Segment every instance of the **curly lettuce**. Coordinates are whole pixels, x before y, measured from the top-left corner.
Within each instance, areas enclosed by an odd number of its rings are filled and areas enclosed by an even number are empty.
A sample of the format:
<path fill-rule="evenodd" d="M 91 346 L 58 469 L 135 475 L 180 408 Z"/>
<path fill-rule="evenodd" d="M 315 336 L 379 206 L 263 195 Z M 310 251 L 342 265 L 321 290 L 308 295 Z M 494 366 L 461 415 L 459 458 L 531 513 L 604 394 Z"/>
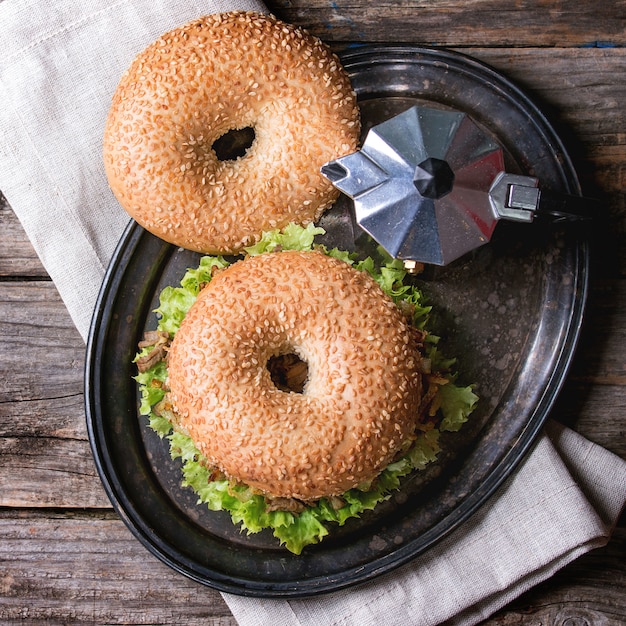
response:
<path fill-rule="evenodd" d="M 476 406 L 478 399 L 471 386 L 459 387 L 454 383 L 453 360 L 443 358 L 437 349 L 438 337 L 427 333 L 431 307 L 426 304 L 420 290 L 408 280 L 401 262 L 391 259 L 381 252 L 381 259 L 367 258 L 361 261 L 343 250 L 329 249 L 315 244 L 315 236 L 324 233 L 323 229 L 310 225 L 306 227 L 291 225 L 282 230 L 266 232 L 258 243 L 246 249 L 246 254 L 255 255 L 287 249 L 307 251 L 315 248 L 369 273 L 395 302 L 410 314 L 413 325 L 426 332 L 426 359 L 439 374 L 428 420 L 422 424 L 413 444 L 403 457 L 389 465 L 371 484 L 361 485 L 344 493 L 339 500 L 323 498 L 300 513 L 269 510 L 264 496 L 244 485 L 222 478 L 214 478 L 214 473 L 190 437 L 174 430 L 171 422 L 154 407 L 165 398 L 167 369 L 163 360 L 136 377 L 141 394 L 139 412 L 148 418 L 150 427 L 162 438 L 168 438 L 172 459 L 180 459 L 182 470 L 182 486 L 192 488 L 198 497 L 198 504 L 204 504 L 211 510 L 224 510 L 229 512 L 234 523 L 249 534 L 270 528 L 275 537 L 292 553 L 300 554 L 305 547 L 320 542 L 328 533 L 329 524 L 343 525 L 346 521 L 374 508 L 400 487 L 402 478 L 414 471 L 419 471 L 436 460 L 441 449 L 439 442 L 441 432 L 459 430 Z M 169 333 L 173 337 L 202 287 L 210 281 L 215 270 L 227 267 L 230 263 L 221 256 L 204 256 L 196 268 L 189 268 L 178 287 L 167 287 L 162 291 L 156 312 L 158 321 L 157 330 Z M 137 353 L 136 360 L 147 353 L 148 347 Z"/>

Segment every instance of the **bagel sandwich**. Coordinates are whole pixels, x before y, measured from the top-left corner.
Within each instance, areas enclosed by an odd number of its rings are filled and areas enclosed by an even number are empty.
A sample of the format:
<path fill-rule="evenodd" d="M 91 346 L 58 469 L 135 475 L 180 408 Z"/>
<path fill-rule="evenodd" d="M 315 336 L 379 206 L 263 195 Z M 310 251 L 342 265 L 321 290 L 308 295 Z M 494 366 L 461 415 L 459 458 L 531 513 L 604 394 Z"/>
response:
<path fill-rule="evenodd" d="M 441 357 L 437 337 L 429 332 L 430 309 L 399 263 L 387 258 L 356 260 L 346 252 L 327 249 L 313 242 L 321 228 L 291 225 L 284 230 L 265 233 L 258 244 L 246 249 L 245 259 L 231 263 L 222 257 L 203 256 L 198 267 L 188 270 L 178 287 L 166 287 L 161 294 L 156 329 L 146 333 L 135 359 L 139 372 L 136 378 L 141 392 L 140 414 L 147 416 L 150 427 L 169 442 L 171 456 L 181 460 L 183 486 L 192 488 L 210 510 L 228 510 L 234 523 L 250 534 L 268 528 L 289 551 L 296 554 L 325 538 L 333 524 L 341 525 L 386 500 L 408 474 L 423 469 L 438 458 L 441 432 L 459 430 L 479 401 L 471 386 L 457 386 L 453 361 Z M 219 347 L 190 349 L 225 330 L 216 325 L 200 339 L 211 308 L 199 314 L 201 302 L 218 292 L 222 298 L 234 293 L 233 284 L 240 284 L 252 303 L 264 270 L 270 273 L 278 260 L 287 272 L 291 264 L 302 262 L 321 264 L 320 281 L 328 267 L 334 274 L 335 301 L 345 297 L 345 285 L 357 280 L 358 290 L 374 282 L 380 304 L 374 315 L 382 327 L 395 326 L 390 340 L 411 343 L 410 350 L 394 361 L 409 362 L 406 368 L 381 377 L 381 386 L 389 386 L 388 396 L 404 397 L 390 412 L 373 397 L 371 388 L 345 387 L 351 372 L 372 368 L 366 351 L 346 368 L 334 371 L 331 382 L 318 380 L 328 355 L 318 358 L 309 344 L 287 337 L 294 350 L 275 349 L 273 357 L 262 356 L 263 363 L 247 378 L 243 393 L 268 400 L 261 416 L 251 414 L 258 403 L 233 399 L 234 378 L 212 357 L 205 361 L 202 350 L 219 353 Z M 267 430 L 278 429 L 280 446 L 264 438 L 254 447 L 258 432 L 240 432 L 242 424 L 263 418 Z M 350 418 L 347 423 L 341 412 L 326 414 L 325 394 L 336 394 Z M 315 407 L 289 431 L 287 414 L 300 409 L 302 403 Z M 331 351 L 350 334 L 354 319 L 326 342 Z M 393 367 L 382 357 L 400 348 L 380 342 L 378 354 L 384 364 L 380 372 Z M 302 448 L 316 449 L 315 437 L 327 446 L 316 454 L 300 455 Z M 321 420 L 339 425 L 318 436 Z M 351 413 L 351 406 L 372 404 L 374 410 Z M 206 387 L 205 382 L 224 379 L 224 395 L 219 387 Z M 387 341 L 372 332 L 358 341 Z M 296 337 L 315 335 L 316 327 L 303 329 Z M 204 403 L 211 406 L 211 412 L 192 409 Z M 232 361 L 245 361 L 244 356 L 232 353 Z M 306 294 L 302 293 L 302 309 L 307 309 Z M 310 290 L 317 287 L 314 278 L 309 277 Z M 315 265 L 302 271 L 315 275 Z M 205 427 L 220 419 L 219 428 Z M 386 306 L 391 320 L 383 322 Z M 197 373 L 191 372 L 196 361 L 200 363 Z M 340 359 L 352 359 L 352 350 Z M 216 437 L 220 445 L 207 445 Z M 191 387 L 189 396 L 180 390 Z M 226 409 L 214 413 L 215 405 Z M 271 409 L 282 414 L 275 419 Z M 345 369 L 345 381 L 338 381 Z M 332 297 L 324 306 L 333 306 Z M 269 312 L 267 325 L 273 324 Z M 320 263 L 320 254 L 328 260 Z"/>

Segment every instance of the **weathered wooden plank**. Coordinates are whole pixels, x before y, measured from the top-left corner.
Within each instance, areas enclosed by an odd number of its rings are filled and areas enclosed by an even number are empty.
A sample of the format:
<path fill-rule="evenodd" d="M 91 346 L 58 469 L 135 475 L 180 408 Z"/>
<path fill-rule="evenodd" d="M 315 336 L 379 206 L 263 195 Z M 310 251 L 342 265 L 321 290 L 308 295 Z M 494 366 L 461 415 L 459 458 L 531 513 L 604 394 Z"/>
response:
<path fill-rule="evenodd" d="M 0 620 L 4 625 L 26 620 L 31 624 L 95 624 L 173 624 L 227 626 L 236 625 L 226 605 L 217 592 L 191 581 L 162 564 L 145 549 L 112 513 L 52 513 L 0 511 Z M 626 531 L 620 527 L 607 546 L 585 555 L 557 574 L 554 580 L 539 586 L 487 621 L 484 625 L 598 623 L 618 626 L 626 621 L 626 608 L 623 597 L 626 569 L 623 558 L 626 541 Z M 587 622 L 566 622 L 589 617 L 594 618 Z"/>
<path fill-rule="evenodd" d="M 575 357 L 570 374 L 571 380 L 588 385 L 626 385 L 626 357 L 624 350 L 626 343 L 626 281 L 622 279 L 610 280 L 596 280 L 592 278 L 589 291 L 586 311 Z"/>
<path fill-rule="evenodd" d="M 563 139 L 575 158 L 592 159 L 601 155 L 604 148 L 614 148 L 608 151 L 612 158 L 620 158 L 618 148 L 624 149 L 626 125 L 626 116 L 621 104 L 626 93 L 626 84 L 617 77 L 626 76 L 626 49 L 556 49 L 552 50 L 522 49 L 511 50 L 482 48 L 472 48 L 471 55 L 495 68 L 514 82 L 534 100 L 559 130 L 563 131 Z M 584 151 L 584 147 L 592 147 L 598 151 L 591 154 Z"/>
<path fill-rule="evenodd" d="M 51 398 L 38 398 L 13 400 L 0 396 L 0 437 L 33 437 L 83 440 L 87 440 L 86 424 L 84 418 L 84 400 L 82 391 L 70 395 Z"/>
<path fill-rule="evenodd" d="M 0 507 L 87 507 L 110 508 L 110 503 L 103 489 L 95 467 L 87 436 L 82 392 L 68 397 L 0 402 Z"/>
<path fill-rule="evenodd" d="M 82 393 L 82 377 L 85 349 L 84 344 L 52 282 L 30 281 L 26 282 L 0 282 L 0 399 L 13 401 L 65 397 Z"/>
<path fill-rule="evenodd" d="M 9 507 L 77 507 L 110 508 L 111 506 L 98 477 L 88 442 L 69 439 L 37 437 L 22 437 L 18 438 L 0 437 L 0 506 Z"/>
<path fill-rule="evenodd" d="M 232 626 L 236 624 L 219 594 L 180 575 L 153 557 L 112 513 L 64 514 L 28 512 L 17 513 L 0 511 L 0 623 L 5 624 L 19 623 L 40 624 L 174 624 L 222 626 Z"/>
<path fill-rule="evenodd" d="M 591 0 L 525 0 L 518 2 L 502 2 L 498 0 L 451 0 L 433 2 L 428 0 L 384 0 L 364 6 L 364 2 L 350 1 L 332 2 L 328 0 L 307 1 L 303 0 L 269 0 L 268 7 L 282 19 L 308 28 L 319 37 L 336 41 L 362 41 L 379 42 L 400 41 L 448 46 L 485 46 L 530 47 L 620 45 L 626 43 L 626 34 L 624 24 L 624 2 L 602 3 L 602 10 L 598 10 L 598 3 Z"/>
<path fill-rule="evenodd" d="M 551 415 L 554 419 L 572 428 L 595 443 L 607 449 L 626 460 L 626 437 L 624 423 L 614 416 L 623 416 L 626 405 L 626 387 L 622 386 L 600 385 L 591 385 L 586 382 L 580 382 L 573 379 L 567 379 L 553 408 Z"/>
<path fill-rule="evenodd" d="M 35 252 L 15 214 L 0 191 L 0 231 L 2 235 L 0 249 L 0 278 L 11 276 L 32 276 L 44 278 L 48 275 Z"/>
<path fill-rule="evenodd" d="M 97 475 L 87 438 L 83 396 L 84 343 L 75 328 L 53 284 L 49 282 L 0 282 L 0 506 L 29 507 L 111 507 Z"/>

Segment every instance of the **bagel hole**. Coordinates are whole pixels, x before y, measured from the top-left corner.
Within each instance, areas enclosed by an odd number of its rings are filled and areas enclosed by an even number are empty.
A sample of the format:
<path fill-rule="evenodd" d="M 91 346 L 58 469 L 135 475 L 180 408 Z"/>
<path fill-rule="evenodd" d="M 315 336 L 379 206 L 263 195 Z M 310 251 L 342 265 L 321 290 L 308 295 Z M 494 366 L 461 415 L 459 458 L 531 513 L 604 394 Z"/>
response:
<path fill-rule="evenodd" d="M 279 389 L 286 392 L 303 393 L 308 376 L 308 367 L 307 363 L 294 353 L 288 353 L 270 357 L 267 364 L 271 379 L 275 386 Z"/>
<path fill-rule="evenodd" d="M 234 160 L 245 155 L 254 142 L 255 138 L 255 131 L 251 126 L 239 129 L 232 129 L 228 131 L 220 137 L 213 143 L 212 148 L 220 161 L 225 161 Z"/>

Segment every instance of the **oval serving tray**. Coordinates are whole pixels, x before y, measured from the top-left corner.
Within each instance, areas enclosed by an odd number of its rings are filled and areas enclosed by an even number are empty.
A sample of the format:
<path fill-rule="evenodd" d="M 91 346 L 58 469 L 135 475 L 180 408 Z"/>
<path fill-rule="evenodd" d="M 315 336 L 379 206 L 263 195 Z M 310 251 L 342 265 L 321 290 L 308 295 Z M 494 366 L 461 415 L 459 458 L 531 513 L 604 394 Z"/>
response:
<path fill-rule="evenodd" d="M 449 267 L 427 273 L 422 286 L 437 311 L 434 321 L 447 353 L 458 357 L 462 383 L 476 382 L 481 403 L 464 428 L 447 439 L 440 460 L 409 478 L 395 496 L 372 512 L 335 530 L 319 545 L 307 548 L 300 557 L 288 553 L 270 534 L 243 535 L 224 512 L 209 512 L 188 489 L 180 488 L 180 465 L 170 459 L 167 442 L 160 440 L 139 414 L 132 359 L 144 330 L 154 328 L 158 294 L 165 285 L 177 285 L 187 267 L 196 266 L 200 255 L 166 244 L 131 222 L 123 235 L 109 267 L 97 303 L 87 347 L 85 390 L 88 431 L 95 461 L 105 489 L 120 517 L 150 552 L 182 574 L 221 591 L 261 597 L 299 597 L 331 591 L 368 580 L 408 562 L 467 521 L 511 473 L 531 447 L 554 402 L 570 364 L 583 315 L 588 281 L 588 244 L 578 229 L 560 230 L 544 225 L 498 227 L 490 244 Z M 362 106 L 364 130 L 417 103 L 465 111 L 506 149 L 507 171 L 536 176 L 545 188 L 579 194 L 578 179 L 557 135 L 536 106 L 512 83 L 482 63 L 453 52 L 412 47 L 362 47 L 341 56 Z M 359 247 L 346 203 L 339 201 L 320 223 L 328 230 L 327 244 Z"/>

